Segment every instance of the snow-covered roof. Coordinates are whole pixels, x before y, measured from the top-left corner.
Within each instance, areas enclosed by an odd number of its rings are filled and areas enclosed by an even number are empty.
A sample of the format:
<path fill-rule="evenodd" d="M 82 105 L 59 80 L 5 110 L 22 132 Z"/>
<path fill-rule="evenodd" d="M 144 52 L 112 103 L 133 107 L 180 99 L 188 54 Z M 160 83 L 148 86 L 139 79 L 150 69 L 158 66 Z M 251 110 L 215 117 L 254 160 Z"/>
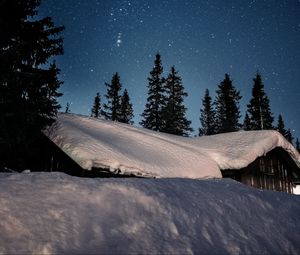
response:
<path fill-rule="evenodd" d="M 275 131 L 243 131 L 196 138 L 187 138 L 161 133 L 130 125 L 72 114 L 59 114 L 56 124 L 50 130 L 48 137 L 83 168 L 89 170 L 93 168 L 101 168 L 122 174 L 131 174 L 139 176 L 160 177 L 213 178 L 222 177 L 220 169 L 239 169 L 247 166 L 257 158 L 277 147 L 281 147 L 288 152 L 296 164 L 300 167 L 300 155 L 296 150 L 282 135 Z"/>
<path fill-rule="evenodd" d="M 215 161 L 216 161 L 220 169 L 240 169 L 247 166 L 257 158 L 265 155 L 269 152 L 278 147 L 279 147 L 286 151 L 291 157 L 298 167 L 300 167 L 300 155 L 293 145 L 286 140 L 280 133 L 274 130 L 261 130 L 257 131 L 243 131 L 200 137 L 192 139 L 188 142 L 202 148 L 202 153 L 206 155 Z"/>

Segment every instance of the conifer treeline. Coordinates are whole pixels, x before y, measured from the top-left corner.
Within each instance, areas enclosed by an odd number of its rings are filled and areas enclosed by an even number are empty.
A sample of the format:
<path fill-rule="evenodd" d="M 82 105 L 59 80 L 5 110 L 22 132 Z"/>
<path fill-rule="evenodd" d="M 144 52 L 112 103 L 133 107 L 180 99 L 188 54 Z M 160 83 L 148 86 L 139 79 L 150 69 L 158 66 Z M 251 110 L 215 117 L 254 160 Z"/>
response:
<path fill-rule="evenodd" d="M 184 99 L 187 95 L 182 84 L 182 80 L 174 66 L 171 69 L 169 74 L 166 79 L 162 76 L 163 70 L 160 54 L 157 54 L 155 59 L 154 66 L 148 78 L 148 96 L 144 111 L 142 114 L 142 119 L 140 123 L 143 127 L 156 131 L 164 132 L 177 135 L 188 136 L 192 129 L 190 126 L 191 121 L 187 120 L 186 115 L 187 108 L 184 105 Z M 120 94 L 122 87 L 119 74 L 115 73 L 113 76 L 110 84 L 106 83 L 107 91 L 105 97 L 107 102 L 103 105 L 103 109 L 101 109 L 100 98 L 100 92 L 96 95 L 92 109 L 91 116 L 97 118 L 101 116 L 108 120 L 118 121 L 124 123 L 133 124 L 132 118 L 134 117 L 133 110 L 128 91 L 125 89 L 121 97 Z"/>
<path fill-rule="evenodd" d="M 261 75 L 258 72 L 253 80 L 252 96 L 247 107 L 243 123 L 240 123 L 241 114 L 239 103 L 242 97 L 239 92 L 234 86 L 229 74 L 225 74 L 225 76 L 216 89 L 216 99 L 213 101 L 207 88 L 205 92 L 200 111 L 200 121 L 199 136 L 207 135 L 211 135 L 242 130 L 267 130 L 274 129 L 279 131 L 288 141 L 293 142 L 293 138 L 290 129 L 286 129 L 282 115 L 278 115 L 278 125 L 273 125 L 274 118 L 270 108 L 269 98 L 265 93 Z M 191 123 L 186 117 L 186 113 L 187 109 L 184 105 L 184 98 L 188 96 L 185 90 L 180 76 L 173 65 L 167 77 L 163 77 L 163 68 L 160 54 L 156 54 L 153 69 L 150 71 L 148 79 L 148 95 L 144 110 L 141 115 L 142 119 L 139 124 L 145 128 L 153 130 L 183 136 L 188 136 L 192 132 Z M 102 116 L 106 119 L 132 124 L 133 110 L 127 90 L 125 89 L 122 97 L 119 94 L 122 88 L 120 81 L 120 75 L 117 73 L 113 75 L 111 84 L 106 83 L 107 91 L 105 97 L 107 101 L 101 109 L 99 92 L 95 97 L 91 115 L 97 118 Z M 296 142 L 296 147 L 300 149 L 300 144 L 298 138 Z"/>
<path fill-rule="evenodd" d="M 154 66 L 148 78 L 148 96 L 144 111 L 142 114 L 142 119 L 140 123 L 143 127 L 153 130 L 183 136 L 188 136 L 192 128 L 190 127 L 191 121 L 187 120 L 186 115 L 187 108 L 183 105 L 184 99 L 188 94 L 185 92 L 181 77 L 178 74 L 173 65 L 169 74 L 166 78 L 162 76 L 163 70 L 161 58 L 160 54 L 156 54 Z"/>
<path fill-rule="evenodd" d="M 63 40 L 61 36 L 64 26 L 55 26 L 50 16 L 39 20 L 37 17 L 40 0 L 15 1 L 3 0 L 0 3 L 0 161 L 0 170 L 4 167 L 16 169 L 35 168 L 43 144 L 41 131 L 54 122 L 60 106 L 57 100 L 62 94 L 57 91 L 62 83 L 58 78 L 59 70 L 52 58 L 63 53 Z M 199 135 L 208 135 L 239 130 L 276 129 L 292 142 L 293 138 L 290 129 L 286 129 L 281 115 L 278 116 L 278 125 L 274 127 L 273 122 L 274 118 L 269 105 L 269 100 L 265 93 L 261 77 L 257 73 L 254 83 L 251 99 L 248 106 L 243 125 L 239 124 L 240 112 L 239 107 L 240 93 L 235 89 L 228 74 L 218 87 L 216 99 L 213 103 L 207 89 L 204 96 L 200 119 L 202 125 Z M 148 77 L 148 95 L 147 100 L 140 124 L 144 127 L 153 130 L 184 136 L 188 136 L 192 130 L 191 123 L 186 117 L 187 109 L 184 105 L 184 99 L 187 95 L 181 78 L 173 65 L 167 77 L 163 77 L 163 69 L 160 55 L 156 54 L 154 65 Z M 119 74 L 115 72 L 110 83 L 106 83 L 107 89 L 105 104 L 101 107 L 100 93 L 96 93 L 91 115 L 97 118 L 101 116 L 111 120 L 132 124 L 133 110 L 129 95 L 126 88 L 121 95 L 122 89 Z M 298 138 L 295 143 L 297 149 L 300 150 L 300 143 Z M 70 112 L 70 105 L 67 103 L 66 113 Z"/>
<path fill-rule="evenodd" d="M 252 97 L 247 107 L 243 124 L 239 123 L 240 116 L 239 101 L 241 98 L 239 91 L 236 90 L 228 74 L 225 74 L 225 77 L 218 87 L 216 91 L 217 96 L 215 101 L 213 103 L 207 88 L 204 97 L 202 100 L 202 107 L 200 111 L 200 119 L 201 127 L 199 130 L 199 136 L 206 135 L 210 135 L 235 131 L 242 130 L 269 130 L 273 129 L 279 131 L 289 142 L 293 143 L 293 138 L 290 129 L 285 129 L 285 125 L 281 113 L 278 117 L 278 125 L 273 126 L 274 117 L 271 111 L 268 97 L 265 92 L 261 76 L 258 72 L 253 80 Z M 300 145 L 297 138 L 296 145 L 299 149 Z"/>
<path fill-rule="evenodd" d="M 118 73 L 115 73 L 112 78 L 111 83 L 105 83 L 107 88 L 107 92 L 105 96 L 107 102 L 103 105 L 103 109 L 101 109 L 101 100 L 99 91 L 96 95 L 91 112 L 91 116 L 97 118 L 101 116 L 108 120 L 116 121 L 129 124 L 133 124 L 132 118 L 134 117 L 133 112 L 132 104 L 131 104 L 129 95 L 127 90 L 125 89 L 121 97 L 120 92 L 123 89 L 120 81 L 120 77 Z"/>

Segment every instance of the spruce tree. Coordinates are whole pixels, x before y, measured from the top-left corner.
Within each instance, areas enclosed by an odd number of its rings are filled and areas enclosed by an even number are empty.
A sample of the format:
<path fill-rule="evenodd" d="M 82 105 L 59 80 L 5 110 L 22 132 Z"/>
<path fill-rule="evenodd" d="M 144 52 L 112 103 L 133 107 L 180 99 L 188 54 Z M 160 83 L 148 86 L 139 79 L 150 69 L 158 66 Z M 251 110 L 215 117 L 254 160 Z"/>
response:
<path fill-rule="evenodd" d="M 290 129 L 288 129 L 286 133 L 285 138 L 291 143 L 293 143 L 293 139 L 295 139 L 293 137 Z"/>
<path fill-rule="evenodd" d="M 243 129 L 247 131 L 251 130 L 252 129 L 250 117 L 249 119 L 249 116 L 247 112 L 245 115 L 245 118 L 243 124 Z"/>
<path fill-rule="evenodd" d="M 161 131 L 167 133 L 182 136 L 188 136 L 192 129 L 190 126 L 191 121 L 187 120 L 186 115 L 186 111 L 187 109 L 184 105 L 184 97 L 188 96 L 187 92 L 184 91 L 184 87 L 182 83 L 182 80 L 174 66 L 171 69 L 171 71 L 166 80 L 165 87 L 167 97 L 166 98 L 166 106 L 162 110 L 162 117 L 164 122 Z"/>
<path fill-rule="evenodd" d="M 215 115 L 215 111 L 212 104 L 212 99 L 209 94 L 209 90 L 207 89 L 206 88 L 204 97 L 202 100 L 202 108 L 200 111 L 200 118 L 201 128 L 199 128 L 199 136 L 206 135 L 212 135 L 216 133 Z"/>
<path fill-rule="evenodd" d="M 276 129 L 276 130 L 282 134 L 284 136 L 288 135 L 287 134 L 287 130 L 285 129 L 285 125 L 281 114 L 279 114 L 278 119 L 278 123 Z"/>
<path fill-rule="evenodd" d="M 95 117 L 96 118 L 100 117 L 101 109 L 101 102 L 100 93 L 98 92 L 95 97 L 94 99 L 94 103 L 91 111 L 91 117 Z"/>
<path fill-rule="evenodd" d="M 118 73 L 115 73 L 112 78 L 111 83 L 105 83 L 107 87 L 107 93 L 105 96 L 107 100 L 107 103 L 103 105 L 104 110 L 101 111 L 102 114 L 107 120 L 118 121 L 120 120 L 120 115 L 121 97 L 119 94 L 122 88 L 122 86 L 120 82 L 120 77 Z"/>
<path fill-rule="evenodd" d="M 71 112 L 70 108 L 70 104 L 67 102 L 65 110 L 65 113 L 70 113 Z"/>
<path fill-rule="evenodd" d="M 35 154 L 39 151 L 39 146 L 38 142 L 41 136 L 41 131 L 47 126 L 52 124 L 55 120 L 58 110 L 60 107 L 57 101 L 57 97 L 61 96 L 58 89 L 62 83 L 57 78 L 60 71 L 53 60 L 49 65 L 49 60 L 54 56 L 59 55 L 63 53 L 63 39 L 59 36 L 65 27 L 55 27 L 51 17 L 36 19 L 40 2 L 39 0 L 16 1 L 8 0 L 2 0 L 0 3 L 0 156 L 1 154 L 0 164 L 17 169 L 23 169 L 31 166 L 32 157 L 39 157 Z"/>
<path fill-rule="evenodd" d="M 294 138 L 293 137 L 290 129 L 285 130 L 285 125 L 281 114 L 279 114 L 278 119 L 278 123 L 276 129 L 279 133 L 280 132 L 291 144 Z"/>
<path fill-rule="evenodd" d="M 166 106 L 166 101 L 164 83 L 164 79 L 162 76 L 163 70 L 161 58 L 160 54 L 156 54 L 155 63 L 154 61 L 154 66 L 148 78 L 148 96 L 144 111 L 141 115 L 142 119 L 140 123 L 143 127 L 149 129 L 157 131 L 161 131 L 163 127 L 162 110 Z"/>
<path fill-rule="evenodd" d="M 216 129 L 217 133 L 221 133 L 230 132 L 236 131 L 240 129 L 239 118 L 240 118 L 239 101 L 241 99 L 240 92 L 235 89 L 230 78 L 228 74 L 225 74 L 224 80 L 220 83 L 216 92 L 217 93 L 216 102 L 215 100 L 216 108 Z"/>
<path fill-rule="evenodd" d="M 252 97 L 249 104 L 247 106 L 247 110 L 250 117 L 252 129 L 255 130 L 262 130 L 273 129 L 272 122 L 273 124 L 273 117 L 270 108 L 269 104 L 269 100 L 264 90 L 264 86 L 262 82 L 261 76 L 258 72 L 256 76 L 253 80 L 255 82 L 254 83 L 252 91 Z"/>
<path fill-rule="evenodd" d="M 125 89 L 121 98 L 120 116 L 120 122 L 129 124 L 133 124 L 132 118 L 134 117 L 132 105 L 130 101 L 130 98 L 128 93 L 126 89 Z"/>

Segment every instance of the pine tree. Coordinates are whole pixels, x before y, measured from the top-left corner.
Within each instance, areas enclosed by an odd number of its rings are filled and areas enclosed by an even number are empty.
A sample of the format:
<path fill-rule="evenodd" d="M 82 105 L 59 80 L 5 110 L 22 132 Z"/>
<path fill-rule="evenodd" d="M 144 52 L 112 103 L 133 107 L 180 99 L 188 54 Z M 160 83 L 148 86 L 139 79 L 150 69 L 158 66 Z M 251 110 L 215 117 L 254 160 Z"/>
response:
<path fill-rule="evenodd" d="M 243 125 L 243 129 L 247 131 L 251 130 L 252 129 L 250 117 L 249 119 L 249 116 L 247 112 L 245 115 L 245 117 Z"/>
<path fill-rule="evenodd" d="M 188 136 L 192 129 L 190 126 L 191 121 L 187 120 L 186 116 L 186 112 L 187 108 L 184 105 L 184 97 L 187 97 L 188 94 L 184 91 L 184 87 L 182 83 L 182 80 L 174 66 L 171 69 L 171 71 L 166 80 L 165 87 L 167 97 L 166 100 L 166 106 L 162 110 L 162 118 L 164 122 L 161 131 L 167 133 L 182 136 Z"/>
<path fill-rule="evenodd" d="M 65 27 L 55 27 L 51 18 L 47 17 L 39 20 L 35 17 L 38 13 L 38 8 L 40 4 L 39 0 L 16 1 L 6 0 L 0 1 L 0 153 L 1 157 L 0 164 L 17 169 L 21 169 L 26 167 L 30 167 L 30 157 L 34 157 L 36 152 L 39 151 L 38 142 L 41 135 L 41 130 L 54 122 L 58 111 L 60 107 L 56 98 L 62 95 L 57 92 L 62 83 L 57 78 L 60 71 L 57 67 L 54 61 L 49 66 L 49 59 L 55 56 L 63 53 L 63 40 L 59 36 Z"/>
<path fill-rule="evenodd" d="M 293 139 L 295 139 L 293 137 L 290 129 L 288 129 L 286 133 L 285 138 L 291 143 L 293 143 Z"/>
<path fill-rule="evenodd" d="M 101 109 L 101 101 L 100 94 L 99 91 L 96 95 L 95 100 L 94 98 L 94 102 L 91 112 L 91 117 L 95 117 L 96 118 L 100 117 Z"/>
<path fill-rule="evenodd" d="M 65 113 L 70 113 L 71 112 L 70 108 L 70 104 L 67 102 L 65 110 Z"/>
<path fill-rule="evenodd" d="M 300 154 L 300 143 L 298 137 L 296 140 L 295 146 L 296 144 L 296 148 Z"/>
<path fill-rule="evenodd" d="M 212 99 L 209 94 L 209 90 L 207 89 L 206 88 L 204 98 L 202 99 L 202 103 L 203 107 L 200 111 L 200 118 L 201 128 L 199 128 L 199 136 L 206 135 L 212 135 L 216 133 L 215 114 L 216 114 L 212 104 Z"/>
<path fill-rule="evenodd" d="M 285 125 L 281 114 L 279 114 L 278 119 L 278 123 L 276 129 L 278 131 L 284 136 L 286 135 L 287 130 L 285 129 Z"/>
<path fill-rule="evenodd" d="M 129 124 L 133 124 L 132 118 L 134 117 L 132 105 L 130 101 L 130 98 L 126 89 L 125 89 L 121 98 L 120 116 L 120 122 Z"/>
<path fill-rule="evenodd" d="M 239 91 L 237 91 L 233 85 L 231 80 L 228 74 L 225 74 L 224 80 L 220 83 L 216 92 L 217 93 L 216 102 L 215 100 L 216 108 L 216 127 L 217 133 L 221 133 L 230 132 L 236 131 L 240 129 L 239 118 L 240 118 L 239 101 L 241 98 Z"/>
<path fill-rule="evenodd" d="M 247 106 L 247 110 L 250 116 L 251 123 L 253 131 L 254 130 L 262 130 L 273 129 L 272 122 L 273 124 L 273 117 L 270 108 L 269 104 L 269 100 L 264 90 L 264 86 L 262 82 L 261 76 L 258 72 L 256 76 L 253 80 L 255 82 L 254 83 L 252 91 L 252 98 Z"/>
<path fill-rule="evenodd" d="M 281 114 L 279 114 L 278 119 L 278 123 L 276 129 L 279 133 L 280 132 L 291 144 L 294 138 L 293 137 L 290 129 L 286 130 L 285 127 L 285 125 Z"/>
<path fill-rule="evenodd" d="M 278 123 L 276 129 L 276 130 L 281 133 L 284 137 L 286 137 L 288 132 L 285 128 L 285 125 L 281 114 L 279 114 L 278 119 Z"/>
<path fill-rule="evenodd" d="M 112 84 L 105 83 L 107 87 L 107 93 L 105 96 L 107 100 L 107 103 L 103 105 L 104 110 L 102 111 L 101 112 L 105 119 L 115 121 L 119 121 L 120 119 L 120 115 L 121 97 L 119 94 L 122 88 L 122 86 L 120 82 L 120 77 L 118 73 L 115 73 L 112 78 L 111 83 Z"/>
<path fill-rule="evenodd" d="M 162 77 L 163 69 L 160 54 L 156 54 L 156 57 L 152 71 L 150 73 L 150 77 L 148 77 L 148 96 L 144 111 L 142 114 L 142 119 L 140 123 L 143 127 L 149 129 L 157 131 L 161 131 L 163 127 L 162 110 L 165 107 L 166 103 L 165 104 L 166 99 L 165 95 L 164 78 Z"/>

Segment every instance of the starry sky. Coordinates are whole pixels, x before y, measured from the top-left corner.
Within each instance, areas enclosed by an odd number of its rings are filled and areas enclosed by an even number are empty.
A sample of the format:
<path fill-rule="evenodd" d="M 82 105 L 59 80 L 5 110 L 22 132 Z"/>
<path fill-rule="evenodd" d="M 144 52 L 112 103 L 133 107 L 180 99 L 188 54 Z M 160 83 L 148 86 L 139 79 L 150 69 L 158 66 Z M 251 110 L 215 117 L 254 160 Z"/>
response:
<path fill-rule="evenodd" d="M 295 137 L 300 137 L 300 0 L 294 0 L 147 0 L 44 0 L 39 10 L 40 17 L 51 16 L 56 25 L 63 25 L 67 28 L 63 31 L 65 55 L 56 58 L 61 72 L 60 78 L 64 83 L 60 90 L 64 95 L 59 100 L 64 110 L 68 101 L 72 112 L 89 115 L 96 93 L 100 92 L 103 104 L 106 91 L 105 82 L 110 82 L 115 71 L 120 74 L 122 86 L 128 90 L 133 104 L 135 116 L 134 121 L 137 126 L 146 103 L 147 93 L 147 78 L 153 66 L 156 52 L 161 54 L 165 77 L 173 64 L 178 71 L 189 95 L 184 101 L 188 109 L 187 116 L 191 121 L 196 134 L 200 125 L 199 118 L 201 103 L 205 89 L 209 89 L 213 98 L 218 84 L 223 80 L 225 73 L 229 73 L 235 86 L 243 97 L 240 103 L 241 113 L 244 117 L 246 106 L 250 100 L 253 83 L 253 79 L 257 71 L 261 73 L 276 124 L 279 112 L 282 114 L 287 128 L 291 128 Z"/>

